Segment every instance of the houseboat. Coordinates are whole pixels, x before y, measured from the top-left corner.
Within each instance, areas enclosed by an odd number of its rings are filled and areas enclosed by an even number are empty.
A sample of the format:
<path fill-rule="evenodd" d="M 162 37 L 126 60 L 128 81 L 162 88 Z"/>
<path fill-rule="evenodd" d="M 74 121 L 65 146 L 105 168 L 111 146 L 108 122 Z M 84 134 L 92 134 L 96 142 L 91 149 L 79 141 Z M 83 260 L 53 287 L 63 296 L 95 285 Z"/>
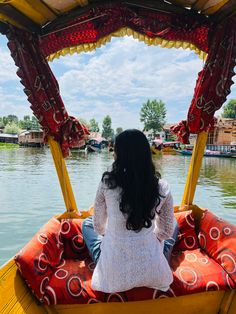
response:
<path fill-rule="evenodd" d="M 16 134 L 10 134 L 4 133 L 0 133 L 0 143 L 5 143 L 18 144 L 18 135 Z"/>
<path fill-rule="evenodd" d="M 44 134 L 42 130 L 28 130 L 20 133 L 18 137 L 18 141 L 20 146 L 29 147 L 40 147 L 44 146 L 44 141 L 43 134 Z"/>

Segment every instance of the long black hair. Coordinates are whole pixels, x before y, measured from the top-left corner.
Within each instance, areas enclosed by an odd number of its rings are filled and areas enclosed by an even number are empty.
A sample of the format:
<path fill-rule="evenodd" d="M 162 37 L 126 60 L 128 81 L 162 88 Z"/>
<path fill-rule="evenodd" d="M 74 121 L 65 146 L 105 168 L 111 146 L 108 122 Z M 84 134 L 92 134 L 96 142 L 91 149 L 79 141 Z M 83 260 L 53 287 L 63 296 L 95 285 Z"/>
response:
<path fill-rule="evenodd" d="M 112 165 L 112 170 L 104 173 L 102 179 L 111 190 L 120 186 L 122 190 L 121 195 L 120 210 L 127 217 L 126 228 L 138 232 L 143 228 L 149 228 L 155 215 L 155 207 L 160 204 L 159 183 L 160 174 L 155 171 L 155 167 L 152 161 L 150 147 L 147 138 L 141 131 L 134 129 L 130 129 L 121 133 L 116 137 L 114 150 L 115 156 L 115 160 Z"/>

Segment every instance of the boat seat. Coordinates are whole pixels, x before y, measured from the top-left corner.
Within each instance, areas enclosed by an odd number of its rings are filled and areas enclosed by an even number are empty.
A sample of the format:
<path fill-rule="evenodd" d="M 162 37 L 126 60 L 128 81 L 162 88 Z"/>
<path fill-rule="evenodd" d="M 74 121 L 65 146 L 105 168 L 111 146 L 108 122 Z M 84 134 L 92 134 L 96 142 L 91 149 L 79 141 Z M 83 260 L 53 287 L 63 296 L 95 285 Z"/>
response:
<path fill-rule="evenodd" d="M 158 290 L 145 287 L 135 288 L 124 292 L 106 293 L 95 291 L 91 288 L 91 277 L 95 266 L 90 257 L 82 236 L 81 228 L 83 220 L 77 219 L 59 221 L 53 217 L 14 258 L 21 274 L 32 291 L 39 301 L 46 304 L 83 304 L 99 302 L 119 302 L 145 300 L 166 297 L 171 297 L 212 290 L 226 290 L 235 288 L 236 274 L 236 246 L 235 241 L 236 227 L 217 217 L 206 210 L 200 222 L 198 236 L 195 231 L 194 219 L 191 212 L 176 213 L 176 216 L 180 229 L 177 243 L 172 253 L 171 264 L 174 280 L 167 292 L 163 292 Z"/>

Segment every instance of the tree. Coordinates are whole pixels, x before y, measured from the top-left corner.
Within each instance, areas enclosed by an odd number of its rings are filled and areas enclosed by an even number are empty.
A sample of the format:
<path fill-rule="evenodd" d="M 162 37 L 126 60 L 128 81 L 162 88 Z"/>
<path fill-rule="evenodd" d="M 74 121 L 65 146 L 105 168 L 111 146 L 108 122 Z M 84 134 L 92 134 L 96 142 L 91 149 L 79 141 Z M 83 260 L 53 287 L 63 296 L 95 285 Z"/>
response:
<path fill-rule="evenodd" d="M 14 122 L 7 124 L 4 129 L 4 132 L 10 134 L 19 134 L 21 130 L 18 125 Z"/>
<path fill-rule="evenodd" d="M 99 128 L 98 121 L 97 123 L 95 119 L 90 119 L 89 124 L 89 128 L 91 132 L 99 132 L 100 129 Z"/>
<path fill-rule="evenodd" d="M 3 119 L 4 118 L 0 117 L 0 128 L 3 128 L 4 126 Z"/>
<path fill-rule="evenodd" d="M 103 128 L 102 132 L 102 136 L 106 138 L 110 138 L 113 137 L 114 133 L 114 131 L 111 127 L 111 117 L 108 115 L 104 118 L 102 128 Z"/>
<path fill-rule="evenodd" d="M 222 117 L 227 118 L 229 118 L 236 119 L 236 99 L 231 99 L 223 108 L 223 112 Z"/>
<path fill-rule="evenodd" d="M 38 130 L 40 129 L 40 125 L 37 118 L 34 116 L 32 116 L 31 121 L 31 129 Z"/>
<path fill-rule="evenodd" d="M 119 127 L 116 129 L 116 135 L 117 135 L 123 132 L 123 128 Z"/>
<path fill-rule="evenodd" d="M 20 128 L 30 130 L 32 126 L 31 119 L 29 115 L 27 115 L 23 117 L 23 120 L 20 120 L 19 123 Z"/>
<path fill-rule="evenodd" d="M 6 116 L 3 116 L 2 121 L 4 126 L 8 125 L 6 124 L 11 124 L 13 122 L 16 124 L 18 124 L 18 117 L 14 115 L 10 115 Z"/>
<path fill-rule="evenodd" d="M 165 103 L 160 100 L 159 101 L 155 100 L 149 100 L 145 103 L 144 103 L 141 109 L 140 114 L 140 121 L 144 123 L 144 130 L 147 131 L 152 130 L 154 135 L 155 135 L 155 133 L 160 131 L 163 130 L 163 127 L 165 123 L 166 111 Z"/>

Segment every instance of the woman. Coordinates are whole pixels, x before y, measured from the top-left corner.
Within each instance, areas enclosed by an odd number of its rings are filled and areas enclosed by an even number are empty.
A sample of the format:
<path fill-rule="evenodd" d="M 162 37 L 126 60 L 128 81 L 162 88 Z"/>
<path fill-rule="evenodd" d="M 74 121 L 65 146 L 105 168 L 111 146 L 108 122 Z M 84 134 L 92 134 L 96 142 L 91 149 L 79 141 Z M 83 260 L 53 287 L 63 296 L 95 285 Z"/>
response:
<path fill-rule="evenodd" d="M 125 291 L 137 287 L 144 286 L 167 291 L 173 279 L 171 270 L 163 252 L 163 240 L 170 239 L 165 246 L 166 255 L 170 255 L 170 249 L 175 242 L 170 236 L 177 237 L 177 228 L 174 229 L 173 201 L 168 184 L 160 179 L 160 175 L 156 173 L 152 161 L 149 143 L 143 133 L 137 130 L 126 130 L 116 137 L 114 152 L 114 162 L 112 166 L 112 170 L 104 173 L 98 188 L 94 208 L 94 216 L 85 220 L 82 229 L 85 242 L 96 265 L 92 279 L 92 289 L 109 293 Z"/>

